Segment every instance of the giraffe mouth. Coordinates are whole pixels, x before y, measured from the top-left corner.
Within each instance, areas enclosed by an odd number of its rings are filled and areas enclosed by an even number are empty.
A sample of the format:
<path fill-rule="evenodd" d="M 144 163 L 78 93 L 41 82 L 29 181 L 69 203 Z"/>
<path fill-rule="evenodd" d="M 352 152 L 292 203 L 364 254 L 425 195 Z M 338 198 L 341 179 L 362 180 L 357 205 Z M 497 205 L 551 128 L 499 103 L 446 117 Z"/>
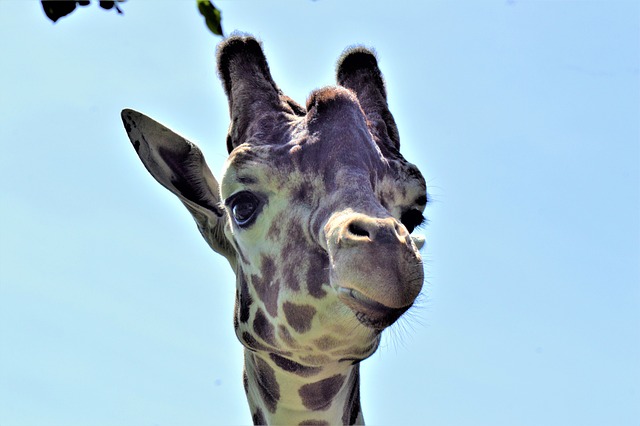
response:
<path fill-rule="evenodd" d="M 394 323 L 402 314 L 408 310 L 411 305 L 399 308 L 392 308 L 382 304 L 366 296 L 357 290 L 343 287 L 338 287 L 338 296 L 342 302 L 350 308 L 354 313 L 356 317 L 363 325 L 380 331 Z"/>

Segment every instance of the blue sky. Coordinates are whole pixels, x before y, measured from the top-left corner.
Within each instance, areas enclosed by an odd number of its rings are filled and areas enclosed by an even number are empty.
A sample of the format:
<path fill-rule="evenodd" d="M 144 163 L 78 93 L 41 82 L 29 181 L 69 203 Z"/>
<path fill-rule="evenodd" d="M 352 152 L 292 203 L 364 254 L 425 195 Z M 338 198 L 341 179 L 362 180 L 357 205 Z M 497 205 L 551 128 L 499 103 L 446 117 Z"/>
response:
<path fill-rule="evenodd" d="M 365 418 L 369 424 L 492 425 L 637 425 L 640 420 L 640 5 L 634 1 L 341 2 L 337 1 L 219 1 L 225 31 L 242 30 L 261 37 L 276 83 L 300 103 L 312 89 L 333 83 L 334 63 L 345 47 L 358 42 L 377 49 L 405 154 L 427 177 L 433 202 L 427 208 L 426 286 L 420 305 L 386 334 L 382 348 L 363 364 L 362 397 Z M 242 350 L 232 331 L 233 275 L 226 262 L 208 249 L 181 203 L 149 176 L 129 144 L 118 114 L 125 106 L 141 110 L 199 144 L 217 176 L 226 157 L 227 103 L 215 72 L 214 48 L 219 39 L 208 32 L 192 1 L 130 1 L 122 5 L 124 17 L 103 11 L 94 3 L 51 25 L 37 1 L 0 1 L 0 36 L 3 58 L 0 74 L 0 415 L 1 425 L 142 425 L 243 424 L 251 422 L 241 386 Z"/>

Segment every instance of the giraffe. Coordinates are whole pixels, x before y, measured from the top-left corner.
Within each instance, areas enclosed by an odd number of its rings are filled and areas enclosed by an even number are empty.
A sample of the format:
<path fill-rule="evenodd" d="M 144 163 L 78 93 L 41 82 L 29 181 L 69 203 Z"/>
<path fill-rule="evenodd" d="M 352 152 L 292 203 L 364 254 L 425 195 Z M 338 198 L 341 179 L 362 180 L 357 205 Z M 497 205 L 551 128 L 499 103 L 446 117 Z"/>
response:
<path fill-rule="evenodd" d="M 235 35 L 221 42 L 217 50 L 218 72 L 227 95 L 231 121 L 226 142 L 228 155 L 219 184 L 197 146 L 151 118 L 130 109 L 122 110 L 123 124 L 141 161 L 155 179 L 179 198 L 192 216 L 205 240 L 214 251 L 225 257 L 236 275 L 236 296 L 233 322 L 237 337 L 244 347 L 243 383 L 254 424 L 296 424 L 301 425 L 364 424 L 360 401 L 359 363 L 373 354 L 380 343 L 381 333 L 412 306 L 423 285 L 423 267 L 419 251 L 425 238 L 410 235 L 424 220 L 423 212 L 427 202 L 426 183 L 420 171 L 400 154 L 399 133 L 388 107 L 385 84 L 374 53 L 363 47 L 348 48 L 337 62 L 337 85 L 313 90 L 304 107 L 282 93 L 273 80 L 260 42 L 248 35 Z"/>

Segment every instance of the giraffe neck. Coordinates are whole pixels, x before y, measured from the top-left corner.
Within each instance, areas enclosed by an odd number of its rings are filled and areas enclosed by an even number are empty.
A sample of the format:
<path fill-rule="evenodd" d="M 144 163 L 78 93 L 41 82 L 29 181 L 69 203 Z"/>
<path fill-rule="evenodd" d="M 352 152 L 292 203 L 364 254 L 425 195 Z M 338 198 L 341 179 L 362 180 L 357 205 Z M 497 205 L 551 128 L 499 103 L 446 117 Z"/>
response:
<path fill-rule="evenodd" d="M 348 362 L 339 362 L 321 367 L 306 367 L 274 354 L 255 353 L 245 349 L 245 365 L 243 381 L 254 424 L 332 425 L 337 424 L 364 424 L 360 405 L 359 382 L 359 364 L 352 365 Z"/>

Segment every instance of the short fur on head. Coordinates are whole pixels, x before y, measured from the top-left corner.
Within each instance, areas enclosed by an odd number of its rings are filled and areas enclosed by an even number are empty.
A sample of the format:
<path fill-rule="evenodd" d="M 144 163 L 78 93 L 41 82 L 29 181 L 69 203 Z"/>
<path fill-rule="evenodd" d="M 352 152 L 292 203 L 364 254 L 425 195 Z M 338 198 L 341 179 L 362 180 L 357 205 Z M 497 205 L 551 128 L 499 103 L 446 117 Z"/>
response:
<path fill-rule="evenodd" d="M 254 423 L 327 424 L 363 422 L 359 398 L 359 363 L 376 351 L 382 330 L 394 323 L 413 304 L 423 285 L 423 268 L 419 251 L 425 239 L 409 235 L 424 220 L 422 213 L 427 202 L 425 181 L 418 169 L 400 154 L 399 133 L 388 106 L 385 84 L 374 53 L 362 47 L 347 49 L 337 64 L 337 85 L 312 91 L 304 107 L 284 95 L 273 80 L 260 43 L 251 36 L 235 35 L 222 42 L 217 50 L 218 70 L 228 101 L 231 120 L 226 144 L 229 155 L 219 183 L 210 171 L 198 147 L 157 122 L 134 110 L 123 110 L 122 117 L 127 133 L 141 160 L 154 178 L 178 197 L 189 210 L 210 247 L 227 258 L 236 275 L 235 333 L 245 348 L 244 384 Z"/>

